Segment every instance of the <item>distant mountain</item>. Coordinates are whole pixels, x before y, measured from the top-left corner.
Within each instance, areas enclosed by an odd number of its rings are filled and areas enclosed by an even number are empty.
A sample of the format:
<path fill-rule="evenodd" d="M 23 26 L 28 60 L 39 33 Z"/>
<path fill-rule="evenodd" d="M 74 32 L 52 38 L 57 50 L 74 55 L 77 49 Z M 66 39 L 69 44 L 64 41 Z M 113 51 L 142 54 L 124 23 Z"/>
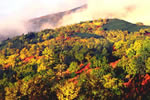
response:
<path fill-rule="evenodd" d="M 50 14 L 45 16 L 42 16 L 38 18 L 34 18 L 30 20 L 29 20 L 27 24 L 28 24 L 28 29 L 31 31 L 39 31 L 44 28 L 41 27 L 44 25 L 48 25 L 52 27 L 55 27 L 62 18 L 66 15 L 68 15 L 75 12 L 79 10 L 83 10 L 87 8 L 87 5 L 85 5 L 78 7 L 67 11 L 59 12 L 54 14 Z"/>
<path fill-rule="evenodd" d="M 0 40 L 3 40 L 4 36 L 0 34 Z"/>
<path fill-rule="evenodd" d="M 31 32 L 38 32 L 46 28 L 43 28 L 43 25 L 47 25 L 53 27 L 55 27 L 58 23 L 63 17 L 64 16 L 75 12 L 79 10 L 83 10 L 88 7 L 86 6 L 88 5 L 84 5 L 79 7 L 78 7 L 70 10 L 56 13 L 43 16 L 36 18 L 31 19 L 25 23 L 25 26 L 27 26 L 26 29 L 27 27 L 26 31 Z M 6 29 L 8 30 L 3 30 L 0 35 L 0 41 L 5 40 L 9 38 L 15 37 L 16 36 L 24 32 L 19 33 L 21 32 L 16 29 Z M 6 33 L 8 34 L 10 35 L 6 35 Z"/>

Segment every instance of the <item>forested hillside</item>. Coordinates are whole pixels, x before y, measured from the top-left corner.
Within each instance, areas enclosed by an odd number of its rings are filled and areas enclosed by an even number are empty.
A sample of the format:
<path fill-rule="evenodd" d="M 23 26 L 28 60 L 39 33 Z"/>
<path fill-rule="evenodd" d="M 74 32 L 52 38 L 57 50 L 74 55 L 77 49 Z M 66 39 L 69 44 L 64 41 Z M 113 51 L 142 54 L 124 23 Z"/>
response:
<path fill-rule="evenodd" d="M 16 37 L 12 39 L 8 39 L 0 43 L 0 100 L 149 100 L 150 98 L 150 28 L 141 24 L 132 24 L 128 22 L 122 20 L 116 19 L 97 19 L 99 20 L 88 21 L 62 27 L 55 29 L 47 29 L 40 32 L 30 32 L 29 34 Z"/>

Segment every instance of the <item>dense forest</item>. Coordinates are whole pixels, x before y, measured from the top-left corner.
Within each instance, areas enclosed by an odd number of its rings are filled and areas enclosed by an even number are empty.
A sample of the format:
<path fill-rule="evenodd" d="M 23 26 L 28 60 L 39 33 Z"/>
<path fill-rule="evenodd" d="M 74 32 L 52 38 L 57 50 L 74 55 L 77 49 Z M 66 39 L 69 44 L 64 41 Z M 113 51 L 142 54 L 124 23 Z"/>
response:
<path fill-rule="evenodd" d="M 47 29 L 40 32 L 31 32 L 25 35 L 14 37 L 14 38 L 5 40 L 0 43 L 0 100 L 150 100 L 150 26 L 145 26 L 141 23 L 133 24 L 122 20 L 116 19 L 97 19 L 99 20 L 88 21 L 62 27 L 54 29 Z"/>

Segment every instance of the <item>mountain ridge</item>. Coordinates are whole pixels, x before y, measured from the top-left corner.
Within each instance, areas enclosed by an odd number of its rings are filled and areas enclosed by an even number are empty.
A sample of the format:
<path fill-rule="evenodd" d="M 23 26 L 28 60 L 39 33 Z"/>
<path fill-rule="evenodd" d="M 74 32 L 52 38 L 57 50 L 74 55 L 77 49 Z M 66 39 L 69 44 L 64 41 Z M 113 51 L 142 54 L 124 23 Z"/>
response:
<path fill-rule="evenodd" d="M 95 26 L 103 32 L 101 33 L 104 33 L 108 31 L 128 31 L 128 33 L 134 32 L 138 32 L 141 29 L 149 28 L 150 26 L 140 25 L 141 26 L 134 24 L 133 24 L 124 20 L 119 19 L 115 18 L 113 19 L 104 19 L 105 21 L 105 23 L 101 25 L 100 24 Z M 55 30 L 58 30 L 62 28 L 66 28 L 68 26 L 62 26 L 64 27 L 60 27 L 56 29 L 46 29 L 39 32 L 29 32 L 28 34 L 17 36 L 11 39 L 12 38 L 8 38 L 8 39 L 1 42 L 0 44 L 0 48 L 2 48 L 7 47 L 7 43 L 10 42 L 14 42 L 18 44 L 14 44 L 15 45 L 20 47 L 18 48 L 23 48 L 21 47 L 25 45 L 22 45 L 17 43 L 17 42 L 14 41 L 18 40 L 16 41 L 21 42 L 19 38 L 25 38 L 24 42 L 27 41 L 31 41 L 33 38 L 33 40 L 37 38 L 42 38 L 39 36 L 43 36 L 42 35 L 41 33 L 43 32 L 47 34 L 48 33 L 50 32 L 48 31 L 56 33 Z M 78 33 L 77 29 L 75 32 L 75 30 L 72 32 L 76 33 L 73 35 L 76 36 L 86 37 L 86 35 L 88 35 L 87 37 L 91 37 L 90 33 L 89 35 L 87 34 L 85 34 L 87 33 L 83 34 Z M 69 25 L 69 27 L 72 26 L 80 25 L 81 23 L 81 25 L 85 23 L 90 24 L 95 22 L 93 21 L 97 21 L 99 20 L 96 20 L 92 21 L 87 21 L 78 23 L 71 25 Z M 89 26 L 88 27 L 86 30 L 86 31 L 90 31 L 92 28 L 93 27 Z M 80 30 L 84 29 L 84 27 L 78 27 L 78 30 Z M 99 37 L 99 36 L 94 35 L 91 36 L 95 37 Z M 39 40 L 37 41 L 37 39 L 35 43 L 39 42 L 38 41 L 42 41 L 43 40 Z M 58 32 L 57 35 L 59 34 Z M 101 37 L 102 37 L 104 36 L 100 36 Z M 96 34 L 95 32 L 94 34 Z M 53 37 L 55 37 L 54 35 Z"/>
<path fill-rule="evenodd" d="M 79 10 L 83 10 L 87 8 L 87 7 L 86 3 L 85 5 L 83 5 L 79 7 L 69 10 L 55 13 L 54 14 L 50 14 L 36 18 L 30 19 L 27 23 L 29 27 L 30 32 L 31 31 L 40 31 L 43 25 L 46 24 L 50 25 L 51 27 L 55 27 L 61 19 L 65 16 L 75 12 Z M 31 27 L 31 30 L 30 29 Z"/>

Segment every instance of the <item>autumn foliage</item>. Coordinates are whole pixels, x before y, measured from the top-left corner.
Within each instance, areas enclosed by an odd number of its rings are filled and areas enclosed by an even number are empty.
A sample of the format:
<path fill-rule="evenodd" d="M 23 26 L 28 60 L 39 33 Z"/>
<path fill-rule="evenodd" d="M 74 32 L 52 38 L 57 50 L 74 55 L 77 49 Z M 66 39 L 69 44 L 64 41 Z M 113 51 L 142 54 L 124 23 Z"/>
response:
<path fill-rule="evenodd" d="M 8 39 L 0 43 L 0 100 L 150 100 L 150 33 L 150 29 L 148 26 L 140 25 L 133 24 L 122 20 L 116 19 L 99 19 L 95 20 L 82 22 L 76 24 L 65 26 L 60 27 L 55 29 L 47 29 L 40 32 L 31 32 L 25 35 L 18 36 L 11 39 Z"/>

